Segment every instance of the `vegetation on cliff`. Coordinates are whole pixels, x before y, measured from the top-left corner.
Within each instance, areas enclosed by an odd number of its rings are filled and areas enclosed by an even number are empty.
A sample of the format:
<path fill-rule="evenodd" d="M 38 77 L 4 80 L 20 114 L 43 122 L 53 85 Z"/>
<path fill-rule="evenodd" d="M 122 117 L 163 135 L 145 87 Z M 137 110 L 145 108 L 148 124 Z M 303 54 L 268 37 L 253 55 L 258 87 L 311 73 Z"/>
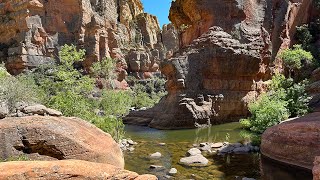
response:
<path fill-rule="evenodd" d="M 0 82 L 5 86 L 1 86 L 0 93 L 1 102 L 5 101 L 10 107 L 14 107 L 19 102 L 41 103 L 51 108 L 59 110 L 66 116 L 73 116 L 82 118 L 94 124 L 101 129 L 109 133 L 117 140 L 121 139 L 124 135 L 123 124 L 121 118 L 129 113 L 130 107 L 152 107 L 164 95 L 164 89 L 156 90 L 160 87 L 164 86 L 161 80 L 150 81 L 145 86 L 137 83 L 131 90 L 125 91 L 121 91 L 110 89 L 100 89 L 96 88 L 96 78 L 104 78 L 110 85 L 115 76 L 115 62 L 111 59 L 106 59 L 100 62 L 93 64 L 90 74 L 86 73 L 80 68 L 76 68 L 77 62 L 83 61 L 85 54 L 84 50 L 77 50 L 75 46 L 64 45 L 59 53 L 59 62 L 55 65 L 46 65 L 35 69 L 31 72 L 14 77 L 6 75 L 8 74 L 3 68 L 0 72 Z"/>
<path fill-rule="evenodd" d="M 268 128 L 272 126 L 276 125 L 290 117 L 302 116 L 309 112 L 308 104 L 311 99 L 306 92 L 306 86 L 309 82 L 307 80 L 299 81 L 293 79 L 295 73 L 298 73 L 305 64 L 313 64 L 313 57 L 311 53 L 306 51 L 302 49 L 300 45 L 295 45 L 292 49 L 288 49 L 283 51 L 279 56 L 283 61 L 284 65 L 288 68 L 289 72 L 289 78 L 286 78 L 284 75 L 277 73 L 273 76 L 267 92 L 260 95 L 257 100 L 252 102 L 248 105 L 251 116 L 247 119 L 241 119 L 240 122 L 244 128 L 251 131 L 255 133 L 261 134 Z"/>

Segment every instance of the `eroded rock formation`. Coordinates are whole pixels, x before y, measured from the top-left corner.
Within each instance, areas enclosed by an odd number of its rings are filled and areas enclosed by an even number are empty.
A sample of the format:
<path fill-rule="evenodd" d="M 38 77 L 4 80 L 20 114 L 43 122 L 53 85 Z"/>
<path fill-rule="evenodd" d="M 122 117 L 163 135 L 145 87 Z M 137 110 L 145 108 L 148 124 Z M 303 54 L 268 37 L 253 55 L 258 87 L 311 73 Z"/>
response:
<path fill-rule="evenodd" d="M 86 58 L 82 65 L 87 68 L 94 62 L 101 60 L 106 57 L 110 57 L 120 60 L 127 57 L 127 53 L 132 49 L 142 48 L 152 59 L 156 58 L 162 60 L 163 55 L 154 57 L 152 52 L 155 50 L 161 54 L 165 54 L 167 50 L 166 44 L 162 42 L 162 35 L 157 18 L 151 14 L 144 13 L 142 4 L 140 0 L 43 0 L 1 0 L 0 5 L 0 59 L 5 62 L 7 67 L 11 74 L 18 74 L 27 69 L 35 67 L 45 63 L 53 63 L 58 56 L 58 52 L 61 46 L 65 44 L 74 44 L 79 48 L 84 48 L 86 51 Z M 168 50 L 175 48 L 170 41 L 168 44 Z M 151 72 L 152 66 L 148 69 L 138 70 L 145 72 Z M 171 34 L 176 37 L 174 33 L 170 32 L 165 35 L 166 39 Z"/>
<path fill-rule="evenodd" d="M 255 99 L 259 93 L 265 89 L 265 81 L 269 79 L 273 70 L 273 62 L 280 49 L 289 46 L 295 31 L 295 27 L 307 21 L 308 15 L 307 11 L 311 8 L 311 0 L 288 1 L 270 0 L 253 1 L 249 0 L 239 1 L 235 0 L 229 1 L 220 0 L 216 1 L 206 0 L 201 1 L 195 0 L 177 0 L 172 2 L 169 18 L 179 31 L 179 38 L 180 52 L 163 62 L 161 66 L 162 73 L 166 75 L 168 95 L 154 108 L 145 112 L 132 112 L 126 119 L 125 123 L 142 124 L 157 128 L 169 129 L 174 128 L 192 128 L 198 123 L 222 123 L 230 121 L 236 121 L 248 115 L 247 103 Z M 217 95 L 224 94 L 224 101 L 211 101 L 208 97 Z M 217 107 L 212 109 L 207 107 L 208 102 L 218 103 Z M 200 116 L 196 114 L 206 114 L 206 116 Z M 209 112 L 203 109 L 210 109 Z"/>

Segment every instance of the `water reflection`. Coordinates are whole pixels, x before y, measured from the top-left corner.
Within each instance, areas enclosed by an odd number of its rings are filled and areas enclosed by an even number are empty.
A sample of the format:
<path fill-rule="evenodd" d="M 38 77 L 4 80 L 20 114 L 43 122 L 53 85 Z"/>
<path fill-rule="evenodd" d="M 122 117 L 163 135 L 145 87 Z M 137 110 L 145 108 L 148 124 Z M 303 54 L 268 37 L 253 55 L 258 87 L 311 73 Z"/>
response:
<path fill-rule="evenodd" d="M 308 170 L 285 164 L 277 162 L 266 157 L 262 156 L 261 159 L 261 165 L 260 163 L 261 171 L 261 179 L 266 180 L 311 180 L 313 179 L 311 170 Z"/>
<path fill-rule="evenodd" d="M 206 180 L 211 179 L 240 180 L 244 177 L 266 180 L 312 180 L 312 175 L 310 171 L 300 170 L 286 165 L 282 165 L 261 157 L 260 153 L 244 154 L 231 154 L 222 156 L 214 155 L 205 155 L 213 163 L 207 167 L 186 167 L 179 164 L 180 158 L 184 157 L 187 151 L 191 148 L 193 143 L 210 142 L 221 142 L 227 139 L 231 142 L 238 142 L 244 139 L 239 135 L 241 130 L 239 123 L 228 123 L 228 124 L 213 126 L 209 128 L 197 129 L 175 130 L 159 130 L 138 126 L 126 126 L 126 135 L 139 143 L 133 152 L 125 152 L 126 169 L 134 171 L 141 174 L 149 173 L 157 175 L 161 179 L 165 179 L 164 177 L 172 166 L 178 170 L 178 174 L 172 179 L 201 179 Z M 161 159 L 150 159 L 148 155 L 159 151 L 162 155 Z M 149 165 L 156 165 L 163 166 L 165 169 L 157 170 L 150 170 Z M 165 146 L 159 145 L 159 143 L 166 143 Z"/>

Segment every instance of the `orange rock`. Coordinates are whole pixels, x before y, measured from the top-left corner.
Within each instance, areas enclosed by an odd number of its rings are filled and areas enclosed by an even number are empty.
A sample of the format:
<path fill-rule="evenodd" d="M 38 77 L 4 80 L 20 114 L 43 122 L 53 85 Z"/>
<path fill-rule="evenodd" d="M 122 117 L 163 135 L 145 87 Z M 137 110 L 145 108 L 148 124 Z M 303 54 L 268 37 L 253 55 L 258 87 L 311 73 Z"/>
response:
<path fill-rule="evenodd" d="M 60 161 L 42 161 L 8 162 L 0 163 L 0 179 L 4 180 L 9 179 L 21 180 L 30 179 L 49 179 L 53 180 L 70 179 L 82 179 L 103 180 L 107 179 L 130 180 L 157 180 L 156 176 L 148 175 L 138 175 L 137 173 L 125 170 L 121 168 L 107 164 L 97 163 L 79 160 L 64 160 Z"/>
<path fill-rule="evenodd" d="M 0 158 L 5 159 L 22 155 L 26 156 L 32 160 L 53 160 L 76 159 L 102 163 L 107 163 L 122 168 L 124 167 L 124 161 L 122 152 L 118 144 L 114 141 L 110 135 L 104 132 L 88 122 L 87 122 L 78 118 L 76 118 L 42 116 L 28 116 L 30 117 L 12 118 L 5 118 L 0 121 L 0 140 L 1 144 Z"/>

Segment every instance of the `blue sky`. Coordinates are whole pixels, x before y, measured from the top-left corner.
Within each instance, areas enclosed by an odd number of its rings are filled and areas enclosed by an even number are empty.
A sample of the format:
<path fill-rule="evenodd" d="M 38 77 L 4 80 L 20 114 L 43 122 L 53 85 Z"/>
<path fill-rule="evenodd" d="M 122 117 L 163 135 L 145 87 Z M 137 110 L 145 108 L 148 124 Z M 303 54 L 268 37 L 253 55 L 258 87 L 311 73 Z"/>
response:
<path fill-rule="evenodd" d="M 162 27 L 163 24 L 168 24 L 169 22 L 168 16 L 169 14 L 169 10 L 171 5 L 171 1 L 173 0 L 142 0 L 142 2 L 144 6 L 144 11 L 148 13 L 152 14 L 158 17 L 159 22 L 161 27 Z"/>

